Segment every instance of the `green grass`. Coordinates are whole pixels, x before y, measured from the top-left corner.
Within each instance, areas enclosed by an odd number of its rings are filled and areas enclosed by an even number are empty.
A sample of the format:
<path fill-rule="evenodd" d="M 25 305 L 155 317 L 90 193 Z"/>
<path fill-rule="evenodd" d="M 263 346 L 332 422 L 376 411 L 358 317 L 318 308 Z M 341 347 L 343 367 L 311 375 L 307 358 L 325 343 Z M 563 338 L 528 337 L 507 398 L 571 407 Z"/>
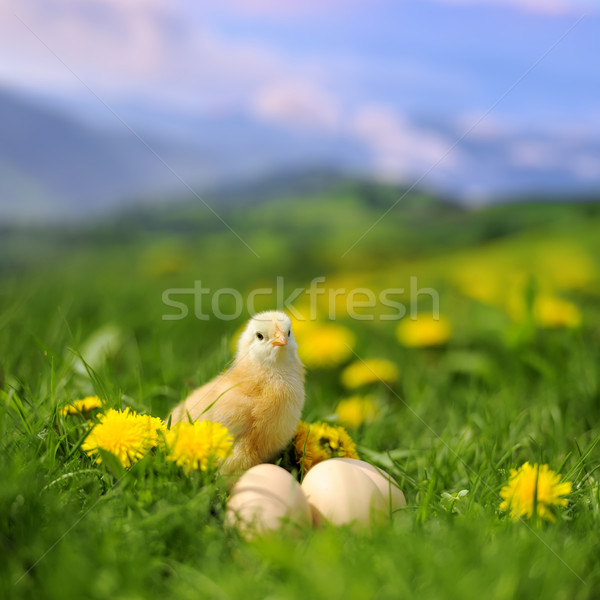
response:
<path fill-rule="evenodd" d="M 0 597 L 5 598 L 337 598 L 596 598 L 600 589 L 600 495 L 597 476 L 600 463 L 600 342 L 598 206 L 503 207 L 471 214 L 432 205 L 420 213 L 417 202 L 396 210 L 344 260 L 341 255 L 383 209 L 363 202 L 357 190 L 342 190 L 338 196 L 258 205 L 248 217 L 232 208 L 226 218 L 262 257 L 258 260 L 230 234 L 190 207 L 136 226 L 134 220 L 66 232 L 7 232 L 0 241 L 0 540 Z M 148 456 L 122 475 L 91 461 L 78 448 L 88 426 L 83 420 L 58 416 L 61 405 L 94 392 L 114 407 L 127 406 L 162 417 L 194 387 L 217 373 L 230 358 L 228 341 L 247 315 L 233 321 L 163 320 L 162 290 L 171 287 L 189 287 L 199 278 L 209 287 L 228 286 L 244 291 L 274 283 L 277 274 L 285 277 L 290 290 L 318 275 L 358 278 L 375 289 L 406 284 L 409 274 L 439 289 L 441 310 L 453 323 L 453 337 L 443 349 L 406 349 L 396 342 L 393 322 L 341 320 L 357 335 L 357 355 L 392 359 L 402 372 L 396 385 L 368 387 L 383 409 L 376 421 L 351 432 L 363 457 L 393 473 L 407 496 L 408 507 L 368 534 L 345 527 L 271 535 L 248 543 L 223 525 L 226 491 L 222 481 L 184 475 L 158 456 Z M 515 323 L 501 308 L 486 306 L 463 296 L 447 274 L 468 257 L 483 257 L 491 269 L 509 264 L 526 265 L 534 281 L 544 281 L 536 264 L 554 248 L 576 248 L 594 261 L 595 277 L 586 285 L 556 292 L 577 305 L 584 319 L 581 328 L 543 329 L 528 321 Z M 526 461 L 547 463 L 574 484 L 567 508 L 557 512 L 557 523 L 513 522 L 499 510 L 499 493 L 511 469 Z M 338 400 L 348 394 L 339 383 L 340 368 L 308 371 L 305 420 L 331 417 Z M 465 489 L 469 494 L 451 506 L 442 495 Z M 108 351 L 97 349 L 101 337 Z"/>

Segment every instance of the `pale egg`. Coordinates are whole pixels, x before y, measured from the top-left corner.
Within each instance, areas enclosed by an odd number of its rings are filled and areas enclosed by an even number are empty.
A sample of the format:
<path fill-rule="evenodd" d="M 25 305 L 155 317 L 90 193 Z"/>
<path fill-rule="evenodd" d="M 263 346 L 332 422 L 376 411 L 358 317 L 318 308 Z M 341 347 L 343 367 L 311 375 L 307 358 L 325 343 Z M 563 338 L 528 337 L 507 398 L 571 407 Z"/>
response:
<path fill-rule="evenodd" d="M 352 523 L 368 528 L 373 520 L 383 522 L 389 511 L 385 498 L 373 481 L 363 470 L 350 463 L 336 459 L 329 459 L 318 464 L 309 471 L 303 480 L 302 487 L 307 498 L 312 512 L 314 525 L 318 525 L 327 522 L 337 525 Z"/>
<path fill-rule="evenodd" d="M 284 527 L 294 529 L 311 526 L 311 512 L 305 495 L 300 485 L 292 475 L 283 468 L 270 464 L 260 464 L 245 472 L 233 487 L 226 509 L 226 521 L 235 526 L 247 537 Z"/>
<path fill-rule="evenodd" d="M 364 461 L 350 458 L 335 458 L 330 460 L 346 462 L 359 469 L 370 478 L 384 496 L 388 510 L 388 514 L 393 513 L 399 509 L 406 507 L 407 503 L 404 495 L 397 483 L 390 475 L 383 470 Z"/>

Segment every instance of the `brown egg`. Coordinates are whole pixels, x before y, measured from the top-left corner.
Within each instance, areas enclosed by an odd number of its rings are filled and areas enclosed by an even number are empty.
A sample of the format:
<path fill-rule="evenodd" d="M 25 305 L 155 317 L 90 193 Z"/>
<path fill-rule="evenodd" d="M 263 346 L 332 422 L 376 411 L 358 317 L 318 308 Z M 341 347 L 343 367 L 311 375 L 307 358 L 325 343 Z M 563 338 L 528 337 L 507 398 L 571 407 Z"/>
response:
<path fill-rule="evenodd" d="M 352 523 L 360 527 L 369 528 L 372 522 L 385 520 L 385 516 L 389 511 L 385 498 L 373 481 L 363 470 L 350 463 L 337 459 L 329 459 L 318 464 L 310 470 L 303 480 L 302 487 L 308 500 L 313 516 L 313 522 L 317 525 L 327 522 L 337 525 Z"/>
<path fill-rule="evenodd" d="M 406 507 L 407 503 L 404 495 L 397 483 L 390 475 L 383 470 L 364 461 L 350 458 L 336 458 L 330 460 L 342 461 L 352 465 L 370 478 L 382 494 L 386 502 L 388 509 L 388 513 L 393 513 L 399 509 Z"/>
<path fill-rule="evenodd" d="M 296 529 L 311 526 L 311 512 L 306 498 L 300 485 L 290 473 L 282 468 L 271 464 L 260 464 L 246 471 L 233 487 L 226 509 L 226 521 L 239 529 L 246 538 L 258 534 L 282 528 Z"/>

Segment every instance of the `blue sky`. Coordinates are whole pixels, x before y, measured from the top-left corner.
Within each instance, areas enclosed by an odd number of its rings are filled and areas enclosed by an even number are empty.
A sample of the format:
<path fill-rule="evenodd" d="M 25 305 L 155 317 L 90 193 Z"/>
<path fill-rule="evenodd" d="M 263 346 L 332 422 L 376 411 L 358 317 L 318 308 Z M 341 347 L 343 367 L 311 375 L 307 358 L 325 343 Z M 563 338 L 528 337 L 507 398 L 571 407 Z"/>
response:
<path fill-rule="evenodd" d="M 274 0 L 226 0 L 213 4 L 166 0 L 22 0 L 16 4 L 0 4 L 0 84 L 43 95 L 119 127 L 114 118 L 77 78 L 81 79 L 100 99 L 132 123 L 165 128 L 186 116 L 224 119 L 239 115 L 286 131 L 356 140 L 367 147 L 373 172 L 389 178 L 410 179 L 434 164 L 454 142 L 503 96 L 561 37 L 565 36 L 468 136 L 473 143 L 504 143 L 508 159 L 539 167 L 568 161 L 573 175 L 600 184 L 600 64 L 599 60 L 600 4 L 586 0 L 338 0 L 278 2 Z M 459 147 L 435 169 L 451 177 L 454 170 L 471 168 Z"/>

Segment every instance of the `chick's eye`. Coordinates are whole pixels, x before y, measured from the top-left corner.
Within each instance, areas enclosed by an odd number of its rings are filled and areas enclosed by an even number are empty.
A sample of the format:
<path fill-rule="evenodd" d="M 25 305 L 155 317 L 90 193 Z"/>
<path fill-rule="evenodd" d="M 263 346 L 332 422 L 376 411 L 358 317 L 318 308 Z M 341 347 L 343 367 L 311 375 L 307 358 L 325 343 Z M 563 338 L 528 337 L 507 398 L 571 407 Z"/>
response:
<path fill-rule="evenodd" d="M 287 336 L 289 337 L 291 334 L 291 330 L 292 329 L 288 330 Z"/>
<path fill-rule="evenodd" d="M 263 340 L 264 338 L 263 334 L 259 332 L 256 335 L 259 340 Z"/>

